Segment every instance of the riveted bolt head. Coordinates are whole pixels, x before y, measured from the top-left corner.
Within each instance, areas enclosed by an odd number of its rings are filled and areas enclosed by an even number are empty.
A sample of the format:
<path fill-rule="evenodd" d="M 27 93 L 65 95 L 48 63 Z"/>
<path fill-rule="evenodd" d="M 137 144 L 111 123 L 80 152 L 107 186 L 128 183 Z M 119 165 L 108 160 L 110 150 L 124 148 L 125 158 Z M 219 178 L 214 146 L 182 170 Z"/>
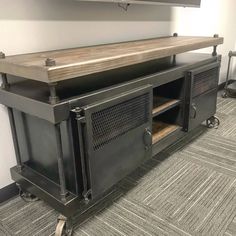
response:
<path fill-rule="evenodd" d="M 45 61 L 45 65 L 48 66 L 55 66 L 56 65 L 56 61 L 52 58 L 47 58 Z"/>

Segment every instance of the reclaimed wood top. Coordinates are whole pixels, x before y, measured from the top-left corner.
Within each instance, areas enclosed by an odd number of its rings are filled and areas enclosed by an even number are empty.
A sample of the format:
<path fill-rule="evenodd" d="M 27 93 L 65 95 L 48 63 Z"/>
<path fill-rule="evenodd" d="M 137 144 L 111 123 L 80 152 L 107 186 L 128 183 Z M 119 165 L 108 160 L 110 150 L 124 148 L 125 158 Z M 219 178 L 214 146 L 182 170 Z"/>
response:
<path fill-rule="evenodd" d="M 223 43 L 223 38 L 179 36 L 177 37 L 166 37 L 128 42 L 111 44 L 77 48 L 61 50 L 43 52 L 4 57 L 6 58 L 0 60 L 0 72 L 40 81 L 48 83 L 60 81 L 99 72 L 117 68 L 134 64 L 140 63 L 151 60 L 161 58 L 202 48 L 218 45 Z M 52 66 L 46 66 L 44 61 L 48 58 L 54 59 L 56 64 Z"/>

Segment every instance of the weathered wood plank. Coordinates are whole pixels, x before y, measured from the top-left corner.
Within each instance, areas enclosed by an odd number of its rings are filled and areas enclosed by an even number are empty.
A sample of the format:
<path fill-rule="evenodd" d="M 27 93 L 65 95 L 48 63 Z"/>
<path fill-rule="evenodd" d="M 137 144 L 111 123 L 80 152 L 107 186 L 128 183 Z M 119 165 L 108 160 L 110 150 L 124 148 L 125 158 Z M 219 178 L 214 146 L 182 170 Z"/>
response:
<path fill-rule="evenodd" d="M 218 45 L 223 43 L 223 38 L 179 36 L 177 37 L 167 37 L 121 43 L 103 45 L 77 48 L 44 52 L 20 55 L 6 57 L 5 59 L 0 59 L 0 72 L 14 75 L 49 83 L 59 81 L 90 74 L 126 66 L 173 55 L 202 48 Z M 56 66 L 45 66 L 45 62 L 46 58 L 53 58 L 56 62 Z"/>
<path fill-rule="evenodd" d="M 178 126 L 173 124 L 169 124 L 159 121 L 155 121 L 153 122 L 152 133 L 153 133 L 152 138 L 152 143 L 154 144 L 161 140 L 163 138 L 167 136 L 178 129 L 180 127 Z"/>
<path fill-rule="evenodd" d="M 155 115 L 171 107 L 176 104 L 179 104 L 180 102 L 180 100 L 176 99 L 171 99 L 162 97 L 154 96 L 153 99 L 153 107 L 152 114 Z"/>

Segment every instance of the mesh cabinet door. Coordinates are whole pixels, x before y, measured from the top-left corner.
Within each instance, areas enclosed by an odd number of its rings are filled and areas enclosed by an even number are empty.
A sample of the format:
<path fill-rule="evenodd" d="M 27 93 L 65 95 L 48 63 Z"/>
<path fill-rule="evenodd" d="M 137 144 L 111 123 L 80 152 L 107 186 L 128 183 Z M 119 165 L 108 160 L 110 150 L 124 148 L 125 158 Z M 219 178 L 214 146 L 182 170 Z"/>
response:
<path fill-rule="evenodd" d="M 85 123 L 83 132 L 85 147 L 85 160 L 89 193 L 89 198 L 93 199 L 100 195 L 128 174 L 140 165 L 145 160 L 151 156 L 152 139 L 151 134 L 151 124 L 152 120 L 151 116 L 152 104 L 152 87 L 150 85 L 127 92 L 112 98 L 84 107 L 83 110 L 85 118 Z"/>
<path fill-rule="evenodd" d="M 185 121 L 184 128 L 186 132 L 193 129 L 199 125 L 204 121 L 214 115 L 216 111 L 216 105 L 218 85 L 220 62 L 215 62 L 208 65 L 200 67 L 196 69 L 188 71 L 186 75 L 186 79 L 185 82 L 186 86 L 185 93 L 186 93 L 185 100 L 186 98 L 185 105 Z"/>

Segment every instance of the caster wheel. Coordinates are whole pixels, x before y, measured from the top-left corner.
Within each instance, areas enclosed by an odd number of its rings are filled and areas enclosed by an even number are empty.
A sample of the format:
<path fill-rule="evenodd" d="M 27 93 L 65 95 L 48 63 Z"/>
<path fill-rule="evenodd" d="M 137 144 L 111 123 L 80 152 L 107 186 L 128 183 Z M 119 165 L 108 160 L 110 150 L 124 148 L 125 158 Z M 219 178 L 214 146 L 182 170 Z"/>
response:
<path fill-rule="evenodd" d="M 55 232 L 55 236 L 72 236 L 73 232 L 73 228 L 68 226 L 67 220 L 63 219 L 59 219 L 61 220 L 58 220 L 58 222 Z"/>
<path fill-rule="evenodd" d="M 25 192 L 21 191 L 20 194 L 20 196 L 24 201 L 29 202 L 35 202 L 39 200 L 39 198 L 28 192 Z"/>
<path fill-rule="evenodd" d="M 225 90 L 222 95 L 221 94 L 222 98 L 227 98 L 228 96 L 227 92 Z"/>
<path fill-rule="evenodd" d="M 22 190 L 22 189 L 18 183 L 17 185 L 19 189 L 19 195 L 24 201 L 29 202 L 35 202 L 39 200 L 39 198 L 32 194 L 26 191 Z"/>
<path fill-rule="evenodd" d="M 210 117 L 210 118 L 206 120 L 206 124 L 208 128 L 213 128 L 217 129 L 220 124 L 220 121 L 217 117 L 214 116 Z"/>

